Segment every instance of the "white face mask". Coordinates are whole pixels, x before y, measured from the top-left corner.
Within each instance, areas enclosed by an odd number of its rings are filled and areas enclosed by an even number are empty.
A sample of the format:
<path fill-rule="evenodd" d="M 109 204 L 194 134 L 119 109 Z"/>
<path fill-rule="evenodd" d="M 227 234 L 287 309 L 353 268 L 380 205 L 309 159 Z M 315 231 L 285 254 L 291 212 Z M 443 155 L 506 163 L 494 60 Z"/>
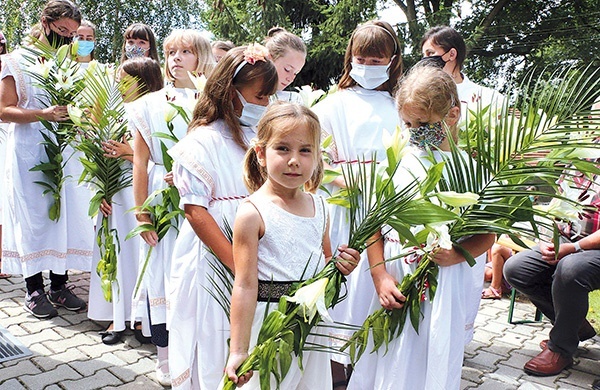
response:
<path fill-rule="evenodd" d="M 240 124 L 251 127 L 255 127 L 266 111 L 267 107 L 247 102 L 240 92 L 236 90 L 237 95 L 241 102 L 243 107 L 241 116 L 239 118 Z"/>
<path fill-rule="evenodd" d="M 373 90 L 389 80 L 388 70 L 391 63 L 386 65 L 366 65 L 354 63 L 351 63 L 352 68 L 349 75 L 353 79 L 361 86 L 366 89 Z"/>

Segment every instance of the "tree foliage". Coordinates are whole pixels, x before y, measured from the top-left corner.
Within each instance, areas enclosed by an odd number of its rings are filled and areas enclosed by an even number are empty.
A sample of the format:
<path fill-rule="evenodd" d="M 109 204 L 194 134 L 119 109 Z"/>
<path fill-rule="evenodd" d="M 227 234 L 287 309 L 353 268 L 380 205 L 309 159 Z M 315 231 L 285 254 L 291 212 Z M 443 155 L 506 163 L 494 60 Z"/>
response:
<path fill-rule="evenodd" d="M 600 65 L 600 0 L 530 0 L 520 1 L 498 0 L 346 0 L 208 0 L 204 1 L 184 0 L 128 0 L 78 0 L 83 14 L 98 26 L 98 41 L 97 57 L 104 62 L 119 60 L 122 43 L 122 33 L 128 25 L 134 22 L 142 22 L 154 27 L 159 43 L 174 28 L 206 28 L 218 38 L 229 39 L 238 44 L 262 41 L 270 27 L 282 26 L 304 38 L 308 48 L 308 59 L 303 71 L 298 75 L 295 85 L 309 84 L 324 89 L 341 76 L 343 56 L 349 37 L 357 24 L 374 18 L 385 3 L 403 13 L 407 22 L 398 24 L 396 28 L 404 49 L 403 60 L 406 66 L 411 66 L 420 58 L 419 43 L 426 29 L 443 23 L 453 26 L 463 35 L 470 49 L 465 72 L 475 81 L 498 87 L 497 80 L 516 78 L 517 84 L 532 68 L 541 73 L 548 66 L 567 63 Z M 0 15 L 0 24 L 12 48 L 22 39 L 27 28 L 37 22 L 45 0 L 2 0 L 6 5 Z"/>

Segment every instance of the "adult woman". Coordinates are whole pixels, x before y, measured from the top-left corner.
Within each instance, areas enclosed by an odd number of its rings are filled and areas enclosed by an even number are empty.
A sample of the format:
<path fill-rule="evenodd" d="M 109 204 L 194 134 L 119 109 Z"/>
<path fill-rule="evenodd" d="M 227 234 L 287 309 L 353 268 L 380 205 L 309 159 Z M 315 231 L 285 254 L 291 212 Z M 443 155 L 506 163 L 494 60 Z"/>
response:
<path fill-rule="evenodd" d="M 48 95 L 36 85 L 25 70 L 30 66 L 25 49 L 18 49 L 5 57 L 0 79 L 0 118 L 11 123 L 15 131 L 10 131 L 7 146 L 7 166 L 6 175 L 11 185 L 7 189 L 5 224 L 6 228 L 3 247 L 3 268 L 11 273 L 23 274 L 27 287 L 25 309 L 38 318 L 50 318 L 58 314 L 53 305 L 62 306 L 70 310 L 80 310 L 86 308 L 86 303 L 66 287 L 68 268 L 89 270 L 92 256 L 93 236 L 92 220 L 87 215 L 87 203 L 81 201 L 84 188 L 75 188 L 74 180 L 66 180 L 62 191 L 63 213 L 56 223 L 48 218 L 48 210 L 52 200 L 50 196 L 42 196 L 43 188 L 35 182 L 45 181 L 43 173 L 29 171 L 34 165 L 48 160 L 42 144 L 42 133 L 48 134 L 40 119 L 52 122 L 64 121 L 68 119 L 67 107 L 63 106 L 48 106 Z M 56 48 L 65 43 L 70 42 L 80 24 L 81 16 L 79 9 L 70 0 L 50 0 L 42 10 L 40 24 L 32 30 L 38 33 L 37 39 Z M 45 295 L 42 271 L 50 269 L 51 290 Z"/>
<path fill-rule="evenodd" d="M 96 26 L 88 20 L 82 20 L 81 24 L 77 30 L 78 46 L 77 57 L 77 61 L 81 64 L 80 66 L 85 68 L 89 62 L 94 59 L 94 52 L 96 40 Z"/>

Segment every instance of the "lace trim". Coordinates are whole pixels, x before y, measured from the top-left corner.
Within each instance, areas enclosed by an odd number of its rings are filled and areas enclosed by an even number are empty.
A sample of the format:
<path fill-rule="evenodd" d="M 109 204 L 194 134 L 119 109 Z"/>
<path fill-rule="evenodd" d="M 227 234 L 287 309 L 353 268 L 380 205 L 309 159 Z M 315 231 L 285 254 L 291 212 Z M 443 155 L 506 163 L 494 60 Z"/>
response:
<path fill-rule="evenodd" d="M 267 281 L 259 281 L 258 288 L 257 301 L 262 302 L 275 302 L 288 293 L 293 283 L 297 282 L 289 282 Z"/>
<path fill-rule="evenodd" d="M 66 253 L 48 249 L 41 251 L 32 253 L 22 256 L 16 251 L 5 250 L 1 253 L 3 258 L 14 258 L 18 259 L 22 262 L 25 262 L 37 259 L 42 257 L 49 256 L 64 259 L 69 255 L 73 255 L 91 257 L 93 256 L 93 251 L 89 251 L 80 249 L 68 249 Z"/>

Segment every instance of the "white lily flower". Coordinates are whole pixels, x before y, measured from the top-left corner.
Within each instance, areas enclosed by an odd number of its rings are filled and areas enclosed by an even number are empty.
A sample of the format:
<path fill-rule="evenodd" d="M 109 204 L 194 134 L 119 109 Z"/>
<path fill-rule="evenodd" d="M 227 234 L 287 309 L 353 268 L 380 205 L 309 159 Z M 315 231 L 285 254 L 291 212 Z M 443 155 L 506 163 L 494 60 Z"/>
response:
<path fill-rule="evenodd" d="M 402 131 L 402 129 L 398 125 L 392 134 L 391 134 L 386 130 L 383 131 L 382 140 L 384 146 L 386 150 L 391 148 L 398 161 L 402 159 L 404 155 L 410 152 L 410 148 L 405 148 L 409 141 L 409 137 L 406 132 Z"/>
<path fill-rule="evenodd" d="M 437 225 L 430 226 L 433 230 L 428 234 L 426 246 L 423 249 L 424 252 L 430 252 L 438 247 L 449 250 L 452 249 L 452 242 L 449 233 L 449 229 L 447 224 L 439 224 Z"/>
<path fill-rule="evenodd" d="M 553 198 L 548 205 L 537 205 L 533 207 L 542 210 L 555 217 L 568 221 L 578 223 L 580 213 L 583 212 L 583 207 L 579 205 L 579 203 L 576 204 L 559 199 Z M 570 187 L 564 180 L 561 184 L 562 194 L 565 198 L 572 200 L 577 200 L 580 194 L 578 190 Z"/>
<path fill-rule="evenodd" d="M 71 89 L 73 87 L 74 81 L 73 77 L 72 77 L 67 73 L 66 73 L 61 70 L 59 70 L 56 76 L 57 80 L 56 87 L 57 90 L 62 90 L 60 89 L 67 91 Z"/>
<path fill-rule="evenodd" d="M 297 290 L 293 297 L 288 297 L 286 298 L 288 302 L 293 302 L 299 305 L 304 318 L 305 322 L 311 322 L 314 317 L 318 312 L 323 320 L 330 323 L 333 322 L 327 310 L 325 303 L 325 293 L 329 278 L 322 278 Z"/>
<path fill-rule="evenodd" d="M 199 77 L 194 73 L 188 71 L 188 76 L 189 74 L 190 79 L 194 85 L 195 89 L 200 92 L 203 92 L 204 89 L 207 81 L 207 78 L 202 73 Z"/>
<path fill-rule="evenodd" d="M 455 207 L 463 207 L 478 203 L 479 195 L 471 192 L 458 193 L 454 191 L 443 191 L 434 194 L 439 200 L 448 205 Z"/>
<path fill-rule="evenodd" d="M 85 112 L 78 107 L 73 105 L 68 105 L 67 108 L 69 117 L 73 123 L 77 126 L 81 126 L 82 124 L 82 120 L 81 120 Z"/>
<path fill-rule="evenodd" d="M 28 70 L 33 73 L 40 75 L 42 78 L 47 79 L 52 68 L 54 67 L 55 63 L 53 60 L 48 60 L 41 56 L 36 59 L 35 64 L 31 66 Z"/>
<path fill-rule="evenodd" d="M 314 90 L 309 85 L 305 85 L 300 87 L 296 87 L 296 88 L 302 99 L 303 104 L 308 107 L 312 107 L 318 99 L 319 99 L 326 93 L 320 89 Z"/>
<path fill-rule="evenodd" d="M 164 118 L 167 123 L 171 122 L 177 116 L 178 112 L 176 108 L 171 104 L 168 104 L 166 110 L 164 114 Z"/>

